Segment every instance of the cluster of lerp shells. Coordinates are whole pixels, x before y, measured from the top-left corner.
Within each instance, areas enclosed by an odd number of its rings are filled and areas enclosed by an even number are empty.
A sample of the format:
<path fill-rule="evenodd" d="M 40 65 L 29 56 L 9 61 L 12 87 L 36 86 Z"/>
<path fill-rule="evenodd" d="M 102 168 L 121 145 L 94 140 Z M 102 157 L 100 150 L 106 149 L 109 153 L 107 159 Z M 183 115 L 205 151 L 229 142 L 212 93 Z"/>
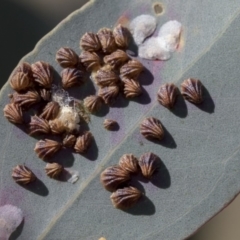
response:
<path fill-rule="evenodd" d="M 126 209 L 132 206 L 139 200 L 143 193 L 135 187 L 129 186 L 128 182 L 130 181 L 132 175 L 136 174 L 140 171 L 143 176 L 150 179 L 160 166 L 160 161 L 159 157 L 152 153 L 148 152 L 143 154 L 138 160 L 133 154 L 124 154 L 120 159 L 118 165 L 111 166 L 105 169 L 101 174 L 100 180 L 105 189 L 112 192 L 110 198 L 114 207 L 121 209 Z"/>

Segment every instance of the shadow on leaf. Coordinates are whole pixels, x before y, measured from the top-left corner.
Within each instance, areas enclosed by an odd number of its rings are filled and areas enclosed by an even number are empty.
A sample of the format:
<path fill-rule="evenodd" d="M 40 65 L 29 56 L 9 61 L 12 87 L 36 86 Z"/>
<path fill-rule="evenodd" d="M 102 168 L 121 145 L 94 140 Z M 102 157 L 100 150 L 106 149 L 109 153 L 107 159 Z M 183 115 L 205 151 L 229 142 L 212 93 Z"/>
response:
<path fill-rule="evenodd" d="M 142 87 L 142 94 L 139 96 L 134 98 L 128 99 L 130 100 L 138 103 L 144 105 L 149 104 L 151 101 L 151 99 L 147 91 Z"/>
<path fill-rule="evenodd" d="M 40 179 L 36 178 L 36 180 L 35 181 L 30 183 L 26 185 L 19 184 L 19 186 L 20 186 L 31 192 L 44 197 L 48 195 L 49 193 L 49 192 L 46 186 L 45 185 Z"/>
<path fill-rule="evenodd" d="M 145 195 L 143 195 L 136 204 L 132 208 L 125 210 L 121 210 L 123 211 L 130 214 L 135 215 L 152 215 L 156 212 L 155 207 L 152 201 Z"/>
<path fill-rule="evenodd" d="M 90 146 L 89 147 L 86 153 L 80 154 L 89 160 L 93 161 L 97 159 L 98 157 L 98 148 L 95 140 L 93 137 L 93 139 Z"/>
<path fill-rule="evenodd" d="M 138 80 L 141 85 L 148 85 L 152 84 L 152 83 L 154 79 L 154 77 L 150 71 L 146 68 L 144 68 L 144 71 L 139 75 Z"/>
<path fill-rule="evenodd" d="M 164 132 L 164 136 L 162 140 L 155 139 L 151 139 L 149 138 L 148 140 L 156 144 L 158 144 L 168 148 L 176 148 L 177 146 L 177 145 L 174 139 L 167 129 L 163 126 Z"/>
<path fill-rule="evenodd" d="M 215 105 L 213 100 L 209 92 L 203 84 L 202 90 L 203 96 L 203 102 L 200 104 L 196 104 L 196 108 L 197 107 L 201 110 L 206 112 L 210 114 L 214 112 L 215 108 Z"/>
<path fill-rule="evenodd" d="M 161 161 L 160 169 L 157 172 L 153 174 L 152 178 L 150 179 L 151 183 L 159 188 L 166 189 L 170 187 L 171 185 L 171 178 L 168 170 L 163 162 Z"/>
<path fill-rule="evenodd" d="M 63 149 L 55 154 L 53 158 L 48 162 L 56 162 L 60 164 L 65 167 L 69 167 L 73 166 L 74 162 L 74 158 L 72 149 L 68 148 L 63 148 Z"/>
<path fill-rule="evenodd" d="M 24 224 L 24 218 L 23 220 L 19 226 L 17 228 L 11 235 L 9 239 L 10 240 L 15 240 L 19 238 L 23 230 Z"/>
<path fill-rule="evenodd" d="M 173 108 L 169 110 L 172 112 L 172 113 L 178 117 L 183 118 L 187 117 L 188 113 L 187 106 L 183 97 L 179 91 L 176 101 L 176 102 Z"/>

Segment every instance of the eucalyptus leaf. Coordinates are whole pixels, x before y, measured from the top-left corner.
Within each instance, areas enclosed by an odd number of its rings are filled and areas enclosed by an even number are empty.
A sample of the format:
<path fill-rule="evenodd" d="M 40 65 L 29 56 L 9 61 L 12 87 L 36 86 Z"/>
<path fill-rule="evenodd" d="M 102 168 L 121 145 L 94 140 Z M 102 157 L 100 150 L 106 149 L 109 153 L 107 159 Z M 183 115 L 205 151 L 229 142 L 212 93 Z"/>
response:
<path fill-rule="evenodd" d="M 24 221 L 12 239 L 45 239 L 50 240 L 65 239 L 94 240 L 104 237 L 108 240 L 123 239 L 154 239 L 177 240 L 186 238 L 228 204 L 240 191 L 240 125 L 238 116 L 240 111 L 240 86 L 239 47 L 240 1 L 201 0 L 169 1 L 163 0 L 162 4 L 164 9 L 163 15 L 156 15 L 158 24 L 157 32 L 162 24 L 170 20 L 176 20 L 183 24 L 183 34 L 179 50 L 175 52 L 170 60 L 165 62 L 140 60 L 147 69 L 139 78 L 144 90 L 143 96 L 130 101 L 120 97 L 112 108 L 104 108 L 98 116 L 92 115 L 89 127 L 95 138 L 95 142 L 86 156 L 62 151 L 53 158 L 64 165 L 79 172 L 80 180 L 74 184 L 56 181 L 47 177 L 44 172 L 45 163 L 37 157 L 33 150 L 37 140 L 31 137 L 21 128 L 10 124 L 1 114 L 0 119 L 0 134 L 1 138 L 0 151 L 0 205 L 12 204 L 22 209 L 24 214 Z M 61 68 L 55 61 L 55 53 L 62 46 L 72 47 L 79 54 L 79 39 L 86 32 L 96 32 L 103 27 L 113 27 L 117 21 L 128 21 L 141 14 L 155 15 L 152 4 L 156 1 L 130 0 L 95 0 L 87 4 L 81 9 L 72 14 L 39 42 L 33 51 L 21 60 L 31 63 L 40 60 L 49 62 L 60 74 Z M 147 195 L 134 207 L 126 211 L 117 210 L 112 206 L 109 193 L 100 185 L 99 176 L 104 168 L 117 163 L 120 157 L 126 153 L 133 153 L 138 157 L 148 150 L 160 156 L 163 163 L 161 170 L 148 182 L 143 179 L 133 178 L 132 183 Z M 172 112 L 159 105 L 156 99 L 156 93 L 160 84 L 173 81 L 178 87 L 183 80 L 190 77 L 199 78 L 204 85 L 204 101 L 202 105 L 196 106 L 185 101 L 179 96 L 175 107 Z M 166 135 L 163 141 L 159 143 L 149 141 L 143 138 L 139 131 L 139 124 L 146 116 L 153 116 L 161 120 L 166 130 Z M 24 163 L 33 171 L 39 179 L 35 184 L 25 188 L 19 186 L 11 179 L 11 170 L 15 165 Z M 96 93 L 94 87 L 89 80 L 87 84 L 70 92 L 72 96 L 82 99 L 88 95 Z M 106 131 L 102 125 L 105 117 L 119 121 L 120 130 L 113 132 Z M 7 95 L 12 92 L 8 83 L 2 89 L 0 97 L 1 110 L 9 100 Z"/>

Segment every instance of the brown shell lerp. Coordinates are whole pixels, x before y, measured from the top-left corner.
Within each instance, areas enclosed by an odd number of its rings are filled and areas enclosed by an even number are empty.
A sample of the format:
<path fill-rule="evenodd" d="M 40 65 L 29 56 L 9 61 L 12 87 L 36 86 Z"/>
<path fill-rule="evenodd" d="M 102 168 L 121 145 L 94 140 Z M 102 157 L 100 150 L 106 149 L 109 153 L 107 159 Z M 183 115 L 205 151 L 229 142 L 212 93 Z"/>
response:
<path fill-rule="evenodd" d="M 82 153 L 86 152 L 90 145 L 93 139 L 93 136 L 90 131 L 86 132 L 82 135 L 77 138 L 74 148 L 77 153 Z"/>
<path fill-rule="evenodd" d="M 96 112 L 101 108 L 102 104 L 102 100 L 101 97 L 100 97 L 96 95 L 91 95 L 87 97 L 84 100 L 84 106 L 89 112 L 94 113 L 92 112 Z"/>
<path fill-rule="evenodd" d="M 164 131 L 161 123 L 158 119 L 151 117 L 147 117 L 149 118 L 144 119 L 141 124 L 140 127 L 140 131 L 143 136 L 148 139 L 156 139 L 161 140 L 164 136 Z"/>
<path fill-rule="evenodd" d="M 59 64 L 61 67 L 66 68 L 73 68 L 77 67 L 79 61 L 79 57 L 78 56 L 73 49 L 67 47 L 63 47 L 59 49 L 56 54 L 56 60 Z"/>
<path fill-rule="evenodd" d="M 45 88 L 39 90 L 40 94 L 40 95 L 42 99 L 43 100 L 47 102 L 51 101 L 51 94 L 52 96 L 51 91 L 52 90 L 44 89 Z"/>
<path fill-rule="evenodd" d="M 102 50 L 105 53 L 110 53 L 116 50 L 116 45 L 114 37 L 111 29 L 107 28 L 103 28 L 98 31 L 97 35 L 100 41 Z"/>
<path fill-rule="evenodd" d="M 84 51 L 84 53 L 83 51 L 79 57 L 82 64 L 83 64 L 87 71 L 97 71 L 101 66 L 101 61 L 98 55 L 94 52 L 92 52 Z"/>
<path fill-rule="evenodd" d="M 125 154 L 120 158 L 119 162 L 119 166 L 126 171 L 130 172 L 131 173 L 137 173 L 139 168 L 138 167 L 138 161 L 136 157 L 132 154 Z"/>
<path fill-rule="evenodd" d="M 143 176 L 147 178 L 151 178 L 154 172 L 159 168 L 161 163 L 160 158 L 156 155 L 150 152 L 146 153 L 144 153 L 139 159 L 138 163 L 141 169 Z"/>
<path fill-rule="evenodd" d="M 50 120 L 56 118 L 58 114 L 60 109 L 60 105 L 56 102 L 54 101 L 52 101 L 48 103 L 47 104 L 44 108 L 41 114 L 40 113 L 40 117 L 46 119 L 46 120 Z"/>
<path fill-rule="evenodd" d="M 23 94 L 22 94 L 15 92 L 15 93 L 11 95 L 12 101 L 17 104 L 21 107 L 26 108 L 28 108 L 33 105 L 39 102 L 40 102 L 41 98 L 37 91 L 33 90 L 30 90 Z"/>
<path fill-rule="evenodd" d="M 83 84 L 83 80 L 84 74 L 81 70 L 74 68 L 66 68 L 61 72 L 62 82 L 62 87 L 65 89 L 70 88 L 74 86 L 77 86 Z"/>
<path fill-rule="evenodd" d="M 48 134 L 50 131 L 50 127 L 47 120 L 44 119 L 37 116 L 32 116 L 31 119 L 30 124 L 29 122 L 30 128 L 30 133 L 28 134 L 32 135 L 40 133 Z"/>
<path fill-rule="evenodd" d="M 66 147 L 70 148 L 74 147 L 75 143 L 76 143 L 76 139 L 77 139 L 75 135 L 71 134 L 69 134 L 65 136 L 63 140 L 63 146 Z"/>
<path fill-rule="evenodd" d="M 131 187 L 127 187 L 120 189 L 119 189 L 112 193 L 110 197 L 112 203 L 115 208 L 122 209 L 127 209 L 131 207 L 135 204 L 137 203 L 137 202 L 143 194 L 141 191 L 134 187 L 133 187 L 129 186 Z"/>
<path fill-rule="evenodd" d="M 14 74 L 10 80 L 10 85 L 14 90 L 18 92 L 26 90 L 31 87 L 33 86 L 32 78 L 31 80 L 28 75 L 28 74 L 21 72 L 17 72 L 19 73 Z"/>
<path fill-rule="evenodd" d="M 170 83 L 166 83 L 166 84 L 161 85 L 158 91 L 157 96 L 158 102 L 163 106 L 170 109 L 171 107 L 172 109 L 174 105 L 176 100 L 177 94 L 177 88 L 174 84 Z"/>
<path fill-rule="evenodd" d="M 49 121 L 49 125 L 52 133 L 55 134 L 61 134 L 65 132 L 66 130 L 66 128 L 60 120 L 56 118 L 57 119 L 51 120 Z"/>
<path fill-rule="evenodd" d="M 117 96 L 119 92 L 119 87 L 115 85 L 111 86 L 105 87 L 104 88 L 100 88 L 98 91 L 98 96 L 100 96 L 103 100 L 106 103 L 104 104 L 108 104 L 110 105 L 114 100 Z"/>
<path fill-rule="evenodd" d="M 32 71 L 31 66 L 30 64 L 26 62 L 23 62 L 19 64 L 14 71 L 12 76 L 13 76 L 18 73 L 22 73 L 27 74 L 28 78 L 33 81 L 33 75 Z"/>
<path fill-rule="evenodd" d="M 125 97 L 128 98 L 133 98 L 138 96 L 142 94 L 142 90 L 141 86 L 137 80 L 125 78 L 122 80 L 124 83 L 124 89 L 123 89 Z"/>
<path fill-rule="evenodd" d="M 103 123 L 104 128 L 108 130 L 112 130 L 119 124 L 115 121 L 110 119 L 105 119 Z"/>
<path fill-rule="evenodd" d="M 8 120 L 10 122 L 16 124 L 22 124 L 23 122 L 23 116 L 22 111 L 19 105 L 18 105 L 14 103 L 9 103 L 11 104 L 8 104 L 4 107 L 3 112 L 4 110 L 4 115 Z"/>
<path fill-rule="evenodd" d="M 38 85 L 48 89 L 51 88 L 53 80 L 53 69 L 51 65 L 49 63 L 41 61 L 39 61 L 31 65 L 32 69 L 34 80 Z"/>
<path fill-rule="evenodd" d="M 129 58 L 127 54 L 123 51 L 119 49 L 109 55 L 105 56 L 103 60 L 104 60 L 104 63 L 108 64 L 113 68 L 119 67 L 120 66 L 126 62 L 127 62 Z"/>
<path fill-rule="evenodd" d="M 101 173 L 100 180 L 105 189 L 109 191 L 115 191 L 119 186 L 120 185 L 130 179 L 130 174 L 119 166 L 118 165 L 114 165 L 107 168 Z"/>
<path fill-rule="evenodd" d="M 54 178 L 57 179 L 62 171 L 63 171 L 63 166 L 57 163 L 47 163 L 45 169 L 45 171 L 48 177 L 49 176 L 50 178 Z"/>
<path fill-rule="evenodd" d="M 200 104 L 203 100 L 202 95 L 202 85 L 201 81 L 196 79 L 190 78 L 185 80 L 184 80 L 182 84 L 181 85 L 181 92 L 184 98 L 189 101 L 196 104 Z"/>
<path fill-rule="evenodd" d="M 144 69 L 143 65 L 138 61 L 136 60 L 131 60 L 129 61 L 120 68 L 120 74 L 122 79 L 126 78 L 135 79 L 139 76 L 139 75 Z"/>
<path fill-rule="evenodd" d="M 44 139 L 46 140 L 41 140 L 36 143 L 34 150 L 38 156 L 40 158 L 44 160 L 45 160 L 53 156 L 56 152 L 60 150 L 62 146 L 62 144 L 56 141 L 48 139 Z"/>
<path fill-rule="evenodd" d="M 115 72 L 110 69 L 106 68 L 101 68 L 103 69 L 99 69 L 94 76 L 94 81 L 95 79 L 96 84 L 102 87 L 108 86 L 111 85 L 115 85 L 119 80 L 118 76 L 115 73 Z"/>
<path fill-rule="evenodd" d="M 130 33 L 128 29 L 124 27 L 120 24 L 118 24 L 113 30 L 113 35 L 116 43 L 118 47 L 123 48 L 127 48 L 129 43 Z"/>
<path fill-rule="evenodd" d="M 101 44 L 99 40 L 97 35 L 93 33 L 89 32 L 88 32 L 84 34 L 80 40 L 80 48 L 86 51 L 92 52 L 97 51 L 101 49 Z"/>
<path fill-rule="evenodd" d="M 34 181 L 36 178 L 36 177 L 31 170 L 27 167 L 23 165 L 17 165 L 17 166 L 13 168 L 12 173 L 12 177 L 15 181 L 15 182 L 26 185 L 27 184 Z"/>

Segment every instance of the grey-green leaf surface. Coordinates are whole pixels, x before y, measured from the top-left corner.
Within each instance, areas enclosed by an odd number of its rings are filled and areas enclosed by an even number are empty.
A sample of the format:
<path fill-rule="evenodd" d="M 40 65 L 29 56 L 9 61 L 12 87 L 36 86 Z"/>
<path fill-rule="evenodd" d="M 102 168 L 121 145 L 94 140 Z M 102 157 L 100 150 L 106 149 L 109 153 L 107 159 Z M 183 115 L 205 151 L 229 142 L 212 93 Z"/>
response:
<path fill-rule="evenodd" d="M 65 239 L 94 240 L 104 236 L 107 240 L 124 239 L 151 240 L 155 239 L 174 240 L 183 239 L 190 235 L 231 201 L 240 192 L 240 128 L 239 124 L 240 100 L 239 34 L 240 16 L 240 2 L 232 0 L 212 1 L 204 0 L 170 1 L 162 1 L 165 12 L 157 17 L 158 27 L 166 21 L 175 19 L 183 24 L 183 35 L 180 49 L 166 62 L 140 60 L 148 70 L 143 73 L 140 80 L 145 90 L 143 95 L 136 100 L 130 101 L 119 98 L 116 105 L 105 111 L 105 116 L 92 116 L 89 127 L 95 138 L 96 143 L 91 148 L 88 155 L 68 154 L 62 152 L 55 157 L 67 167 L 79 171 L 80 179 L 76 184 L 55 181 L 46 177 L 44 170 L 45 163 L 36 157 L 33 149 L 37 140 L 28 136 L 22 129 L 9 123 L 1 114 L 0 119 L 0 133 L 1 137 L 0 152 L 0 204 L 14 204 L 23 210 L 25 219 L 15 236 L 19 239 L 45 239 L 50 240 Z M 79 38 L 87 31 L 95 32 L 102 27 L 113 27 L 119 18 L 123 21 L 133 18 L 140 14 L 154 14 L 152 5 L 155 1 L 131 0 L 95 0 L 71 15 L 39 42 L 34 50 L 21 60 L 32 63 L 39 60 L 47 61 L 60 73 L 61 69 L 54 60 L 56 51 L 63 46 L 71 47 L 79 53 Z M 159 156 L 163 163 L 162 169 L 155 175 L 152 181 L 147 182 L 140 178 L 132 180 L 132 184 L 145 192 L 146 196 L 134 207 L 127 211 L 121 211 L 113 208 L 109 199 L 110 193 L 103 189 L 98 177 L 105 167 L 116 164 L 123 153 L 132 153 L 138 156 L 150 150 Z M 178 86 L 187 77 L 194 77 L 200 79 L 204 85 L 204 103 L 198 107 L 179 98 L 173 111 L 169 111 L 158 104 L 156 100 L 157 87 L 163 82 L 174 82 Z M 167 131 L 165 139 L 159 144 L 145 140 L 139 133 L 139 123 L 147 116 L 153 116 L 160 119 Z M 24 163 L 30 167 L 40 180 L 34 187 L 25 189 L 17 185 L 11 178 L 11 169 L 17 164 Z M 118 120 L 120 127 L 119 131 L 109 132 L 102 127 L 104 117 Z M 72 93 L 80 99 L 95 92 L 93 86 L 89 83 Z M 1 110 L 8 101 L 8 95 L 12 91 L 7 83 L 1 91 L 0 106 Z"/>

